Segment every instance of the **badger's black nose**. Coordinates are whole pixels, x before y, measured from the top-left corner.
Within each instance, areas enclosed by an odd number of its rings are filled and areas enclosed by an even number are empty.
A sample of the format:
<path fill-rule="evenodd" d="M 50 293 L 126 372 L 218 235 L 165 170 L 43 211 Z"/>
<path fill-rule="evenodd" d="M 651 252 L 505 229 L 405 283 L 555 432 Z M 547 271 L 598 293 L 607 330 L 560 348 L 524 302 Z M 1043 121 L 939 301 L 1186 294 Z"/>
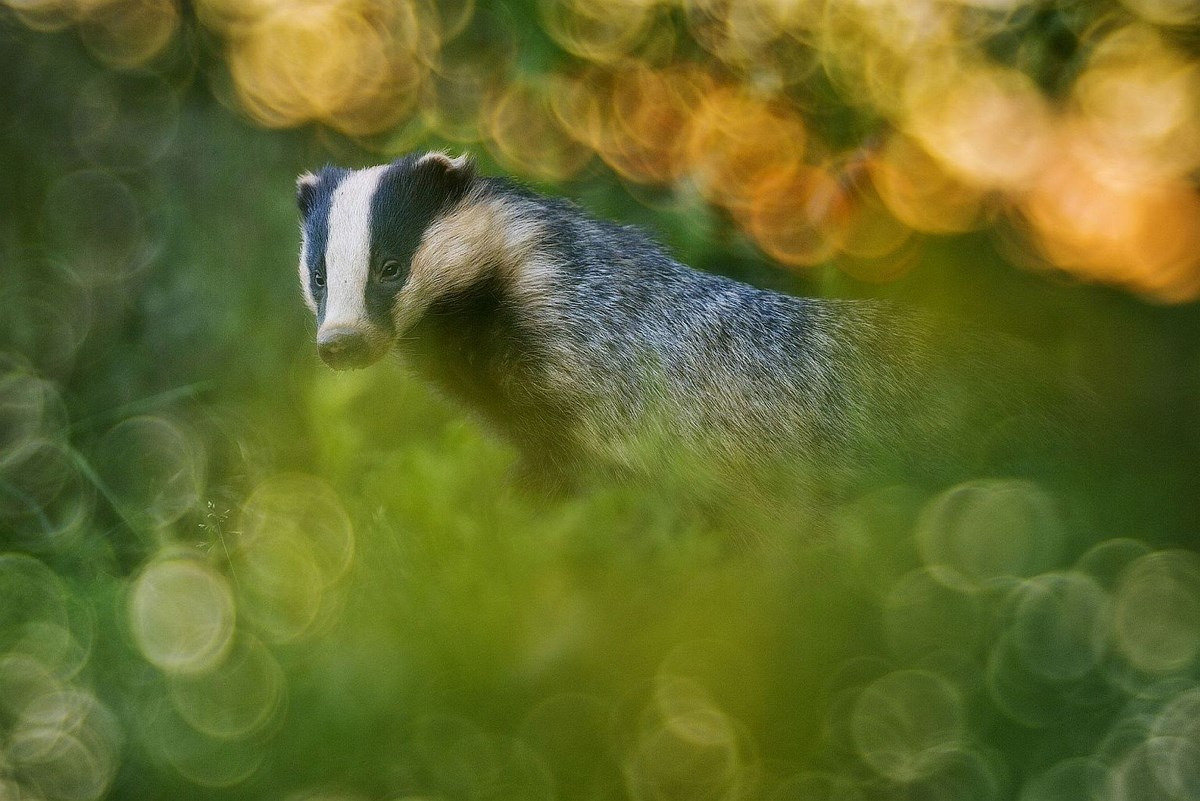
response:
<path fill-rule="evenodd" d="M 322 360 L 332 368 L 341 370 L 365 366 L 371 361 L 370 356 L 371 352 L 366 339 L 361 333 L 352 328 L 340 327 L 319 332 L 317 340 L 318 351 Z"/>

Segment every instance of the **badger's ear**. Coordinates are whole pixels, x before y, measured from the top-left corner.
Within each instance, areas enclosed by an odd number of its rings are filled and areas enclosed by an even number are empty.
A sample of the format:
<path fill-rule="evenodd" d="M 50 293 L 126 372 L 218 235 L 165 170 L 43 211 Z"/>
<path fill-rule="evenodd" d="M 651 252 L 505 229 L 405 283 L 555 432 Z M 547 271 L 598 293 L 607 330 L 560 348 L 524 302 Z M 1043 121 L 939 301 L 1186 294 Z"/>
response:
<path fill-rule="evenodd" d="M 310 172 L 306 172 L 298 177 L 296 182 L 297 198 L 297 205 L 302 216 L 307 217 L 315 198 L 318 179 L 315 175 Z"/>
<path fill-rule="evenodd" d="M 453 158 L 443 152 L 435 151 L 424 154 L 417 160 L 416 165 L 417 169 L 432 170 L 435 174 L 466 183 L 475 177 L 476 171 L 474 161 L 466 154 Z"/>

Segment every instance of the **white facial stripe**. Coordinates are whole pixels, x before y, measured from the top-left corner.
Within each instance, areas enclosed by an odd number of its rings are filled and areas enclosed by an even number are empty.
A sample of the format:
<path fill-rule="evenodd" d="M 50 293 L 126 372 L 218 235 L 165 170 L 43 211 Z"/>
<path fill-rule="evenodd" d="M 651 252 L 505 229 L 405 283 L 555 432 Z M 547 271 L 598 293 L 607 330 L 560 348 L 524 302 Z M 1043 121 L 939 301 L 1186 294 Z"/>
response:
<path fill-rule="evenodd" d="M 308 261 L 308 247 L 307 236 L 302 229 L 301 244 L 301 250 L 299 260 L 299 276 L 304 300 L 309 309 L 316 315 L 318 307 L 311 291 Z"/>
<path fill-rule="evenodd" d="M 371 226 L 371 201 L 388 164 L 351 173 L 340 182 L 334 192 L 328 219 L 328 236 L 325 256 L 327 291 L 323 328 L 345 327 L 361 329 L 369 326 L 364 297 L 369 274 Z"/>

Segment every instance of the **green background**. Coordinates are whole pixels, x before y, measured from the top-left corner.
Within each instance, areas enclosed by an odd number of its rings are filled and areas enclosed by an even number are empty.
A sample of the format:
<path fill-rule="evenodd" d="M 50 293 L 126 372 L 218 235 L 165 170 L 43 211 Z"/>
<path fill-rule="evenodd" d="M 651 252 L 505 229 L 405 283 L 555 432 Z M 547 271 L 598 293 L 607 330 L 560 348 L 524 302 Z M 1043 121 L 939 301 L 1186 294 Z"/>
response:
<path fill-rule="evenodd" d="M 559 184 L 518 175 L 603 217 L 641 224 L 689 264 L 797 294 L 898 298 L 1025 338 L 1091 382 L 1115 417 L 1106 434 L 1123 445 L 1121 460 L 1087 466 L 1122 493 L 1119 515 L 1024 481 L 988 475 L 938 494 L 905 486 L 881 487 L 836 509 L 834 529 L 815 542 L 780 520 L 756 548 L 734 543 L 719 523 L 661 491 L 605 486 L 554 502 L 522 497 L 508 481 L 514 453 L 395 364 L 335 375 L 318 362 L 296 279 L 295 175 L 329 162 L 361 167 L 411 145 L 474 153 L 486 173 L 506 172 L 483 136 L 450 139 L 430 121 L 423 96 L 394 132 L 355 139 L 321 123 L 271 131 L 243 113 L 232 96 L 224 40 L 185 4 L 168 43 L 134 67 L 100 56 L 84 21 L 36 31 L 7 4 L 0 16 L 0 798 L 839 799 L 1200 799 L 1200 519 L 1196 477 L 1200 472 L 1200 313 L 1194 303 L 1156 304 L 1127 291 L 1019 269 L 1006 256 L 1002 219 L 958 236 L 918 237 L 914 268 L 893 282 L 852 279 L 839 258 L 793 271 L 767 260 L 728 214 L 695 198 L 683 183 L 646 185 L 619 178 L 599 157 Z M 1117 5 L 1064 3 L 1018 8 L 986 43 L 990 59 L 1027 74 L 1056 102 L 1087 58 L 1085 30 L 1130 13 Z M 502 52 L 500 82 L 570 70 L 578 60 L 545 32 L 540 5 L 462 6 L 476 20 L 442 55 Z M 847 151 L 887 126 L 820 69 L 783 90 L 830 152 Z M 664 6 L 661 23 L 679 31 L 676 58 L 728 69 L 690 40 L 684 13 Z M 1185 61 L 1197 64 L 1195 27 L 1167 28 Z"/>

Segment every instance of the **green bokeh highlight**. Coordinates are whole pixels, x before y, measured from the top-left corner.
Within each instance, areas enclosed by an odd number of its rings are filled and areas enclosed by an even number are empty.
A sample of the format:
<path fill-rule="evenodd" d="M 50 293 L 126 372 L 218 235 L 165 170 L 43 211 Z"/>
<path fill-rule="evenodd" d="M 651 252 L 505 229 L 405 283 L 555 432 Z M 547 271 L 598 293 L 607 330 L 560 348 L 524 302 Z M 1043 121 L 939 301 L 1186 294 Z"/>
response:
<path fill-rule="evenodd" d="M 1104 436 L 1123 457 L 1084 466 L 1078 494 L 1007 475 L 981 475 L 952 487 L 884 486 L 838 502 L 817 537 L 800 521 L 754 519 L 754 545 L 730 533 L 742 511 L 685 504 L 669 489 L 603 485 L 557 501 L 525 497 L 511 484 L 512 451 L 392 362 L 363 373 L 332 374 L 317 361 L 295 278 L 294 175 L 330 160 L 364 165 L 378 159 L 378 134 L 357 140 L 321 127 L 265 131 L 232 105 L 222 48 L 188 5 L 164 49 L 138 66 L 115 63 L 110 43 L 85 25 L 35 31 L 7 3 L 0 11 L 0 798 L 84 801 L 101 798 L 813 800 L 949 799 L 1039 801 L 1200 800 L 1200 514 L 1196 464 L 1200 453 L 1200 316 L 1195 305 L 1155 306 L 1118 290 L 1077 286 L 1013 268 L 1002 226 L 924 241 L 913 269 L 889 284 L 859 282 L 833 262 L 791 273 L 766 260 L 726 216 L 684 187 L 626 183 L 594 159 L 568 181 L 538 186 L 577 199 L 596 214 L 646 226 L 690 264 L 799 294 L 894 297 L 1034 341 L 1051 365 L 1086 377 L 1115 415 Z M 992 47 L 1053 95 L 1079 64 L 1059 39 L 1114 9 L 1021 11 Z M 545 35 L 535 3 L 475 8 L 480 46 L 509 49 L 528 74 L 549 74 L 571 57 Z M 858 143 L 878 122 L 817 72 L 793 88 L 827 142 Z M 401 125 L 393 135 L 416 146 L 461 146 Z M 1172 34 L 1195 62 L 1195 30 L 1176 25 Z M 501 171 L 492 154 L 475 146 L 485 170 Z M 1088 494 L 1087 475 L 1117 498 Z"/>

